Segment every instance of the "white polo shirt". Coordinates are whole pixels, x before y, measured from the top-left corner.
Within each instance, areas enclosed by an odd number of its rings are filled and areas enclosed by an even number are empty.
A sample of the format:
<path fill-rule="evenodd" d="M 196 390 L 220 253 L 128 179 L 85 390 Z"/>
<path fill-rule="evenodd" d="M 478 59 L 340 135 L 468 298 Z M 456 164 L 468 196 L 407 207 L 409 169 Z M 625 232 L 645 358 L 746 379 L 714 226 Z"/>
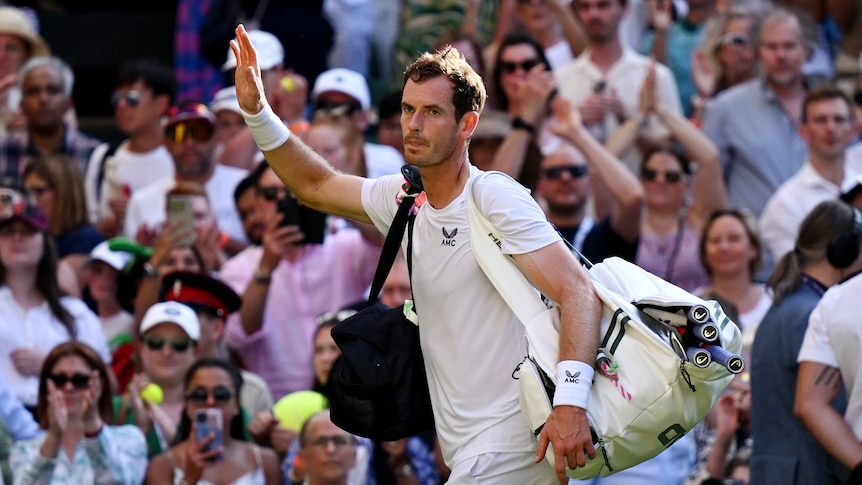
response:
<path fill-rule="evenodd" d="M 840 194 L 852 188 L 856 184 L 857 173 L 849 168 L 845 169 L 844 179 L 840 187 L 827 180 L 817 172 L 810 162 L 806 161 L 799 171 L 781 185 L 768 201 L 759 220 L 759 231 L 764 244 L 776 261 L 793 249 L 802 221 L 815 206 L 823 201 L 838 198 Z"/>
<path fill-rule="evenodd" d="M 591 59 L 591 51 L 588 47 L 573 61 L 559 68 L 554 71 L 559 95 L 570 101 L 575 106 L 580 106 L 588 96 L 592 95 L 595 86 L 602 81 L 606 83 L 605 93 L 615 92 L 623 105 L 625 116 L 630 117 L 637 113 L 641 88 L 652 60 L 627 47 L 623 47 L 623 54 L 604 76 Z M 657 105 L 682 113 L 676 82 L 670 70 L 664 65 L 656 63 L 656 87 Z M 654 139 L 663 138 L 671 133 L 653 115 L 640 133 Z M 640 164 L 640 151 L 634 147 L 624 154 L 623 161 L 636 172 Z M 620 124 L 614 116 L 607 116 L 605 122 L 604 133 L 608 135 L 617 129 Z"/>
<path fill-rule="evenodd" d="M 828 290 L 811 313 L 808 327 L 798 357 L 798 362 L 815 362 L 839 369 L 848 399 L 848 403 L 844 417 L 858 439 L 862 440 L 862 377 L 860 366 L 862 362 L 862 328 L 859 324 L 859 316 L 862 311 L 862 276 L 858 275 Z"/>

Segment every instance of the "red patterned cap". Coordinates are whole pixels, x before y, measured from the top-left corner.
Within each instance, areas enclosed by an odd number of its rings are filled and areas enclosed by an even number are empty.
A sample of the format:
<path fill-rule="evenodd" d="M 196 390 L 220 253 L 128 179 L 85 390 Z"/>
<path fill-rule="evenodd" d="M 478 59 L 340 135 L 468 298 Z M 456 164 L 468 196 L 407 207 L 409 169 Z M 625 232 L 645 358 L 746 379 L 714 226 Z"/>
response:
<path fill-rule="evenodd" d="M 0 214 L 0 227 L 4 226 L 9 223 L 18 220 L 29 224 L 38 230 L 44 232 L 48 231 L 49 225 L 47 218 L 42 210 L 36 206 L 25 202 L 20 202 L 12 205 L 8 205 L 3 208 L 3 214 Z"/>
<path fill-rule="evenodd" d="M 196 120 L 200 120 L 208 123 L 211 127 L 215 127 L 215 117 L 206 105 L 201 103 L 190 102 L 170 108 L 167 114 L 168 118 L 165 125 L 165 129 L 175 124 L 185 121 Z"/>

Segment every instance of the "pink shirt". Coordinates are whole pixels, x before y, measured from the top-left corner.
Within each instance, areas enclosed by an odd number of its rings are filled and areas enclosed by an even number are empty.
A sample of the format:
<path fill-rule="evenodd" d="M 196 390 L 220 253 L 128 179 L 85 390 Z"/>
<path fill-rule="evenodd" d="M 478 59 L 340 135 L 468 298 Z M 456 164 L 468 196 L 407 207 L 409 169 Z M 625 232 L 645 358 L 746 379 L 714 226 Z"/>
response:
<path fill-rule="evenodd" d="M 313 344 L 312 340 L 318 315 L 367 298 L 367 293 L 379 258 L 380 248 L 365 241 L 357 230 L 345 229 L 326 236 L 324 244 L 306 246 L 298 259 L 292 263 L 282 260 L 273 272 L 268 295 L 263 313 L 262 328 L 253 334 L 245 334 L 239 312 L 230 315 L 227 321 L 227 344 L 238 353 L 247 369 L 260 375 L 268 384 L 275 400 L 294 391 L 309 389 L 313 382 L 312 356 Z M 220 273 L 222 280 L 241 295 L 252 280 L 252 275 L 262 256 L 262 247 L 247 249 L 226 262 Z"/>

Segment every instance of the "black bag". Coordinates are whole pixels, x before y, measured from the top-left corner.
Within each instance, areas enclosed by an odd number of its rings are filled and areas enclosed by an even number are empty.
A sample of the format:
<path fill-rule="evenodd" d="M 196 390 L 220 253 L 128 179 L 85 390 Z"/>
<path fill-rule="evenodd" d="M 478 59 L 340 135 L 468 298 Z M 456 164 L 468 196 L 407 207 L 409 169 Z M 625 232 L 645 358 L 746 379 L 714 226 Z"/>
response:
<path fill-rule="evenodd" d="M 433 428 L 433 417 L 426 373 L 420 347 L 418 327 L 404 316 L 404 307 L 390 308 L 376 301 L 384 280 L 389 273 L 409 219 L 407 262 L 411 268 L 412 225 L 413 216 L 408 214 L 415 197 L 404 197 L 387 235 L 372 285 L 367 307 L 333 327 L 331 335 L 343 354 L 334 364 L 330 377 L 330 396 L 331 418 L 334 424 L 348 432 L 378 441 L 394 441 Z M 405 177 L 411 182 L 407 192 L 412 195 L 421 192 L 421 184 L 414 179 L 415 173 L 408 173 L 412 168 L 405 166 Z"/>
<path fill-rule="evenodd" d="M 332 335 L 342 352 L 342 356 L 334 365 L 330 378 L 332 384 L 330 396 L 331 416 L 333 423 L 350 433 L 381 441 L 394 441 L 434 427 L 426 374 L 419 342 L 418 327 L 403 316 L 403 306 L 392 308 L 377 302 L 332 328 Z"/>

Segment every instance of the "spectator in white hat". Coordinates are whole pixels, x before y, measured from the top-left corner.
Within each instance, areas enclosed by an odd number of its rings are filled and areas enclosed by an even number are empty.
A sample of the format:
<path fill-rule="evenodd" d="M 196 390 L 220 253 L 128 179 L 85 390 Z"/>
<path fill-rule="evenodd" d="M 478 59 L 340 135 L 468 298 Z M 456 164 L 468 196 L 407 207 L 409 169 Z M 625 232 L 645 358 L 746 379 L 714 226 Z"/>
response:
<path fill-rule="evenodd" d="M 166 449 L 173 439 L 184 405 L 184 377 L 199 355 L 197 343 L 200 338 L 200 324 L 196 313 L 188 306 L 178 302 L 171 301 L 153 304 L 144 316 L 139 330 L 141 337 L 139 356 L 144 372 L 134 376 L 124 396 L 118 423 L 136 424 L 147 437 L 150 457 Z M 143 400 L 140 390 L 150 383 L 155 384 L 162 389 L 163 398 L 161 403 Z"/>
<path fill-rule="evenodd" d="M 50 50 L 46 42 L 37 32 L 34 21 L 21 9 L 10 6 L 2 6 L 0 10 L 0 52 L 4 53 L 0 63 L 0 117 L 3 121 L 0 131 L 4 132 L 9 127 L 9 123 L 14 123 L 19 129 L 24 127 L 24 119 L 20 116 L 15 116 L 18 112 L 18 105 L 20 101 L 20 91 L 17 87 L 17 74 L 21 67 L 33 56 L 45 56 L 50 55 Z"/>
<path fill-rule="evenodd" d="M 273 107 L 275 113 L 295 132 L 301 131 L 307 124 L 305 114 L 308 92 L 308 82 L 303 76 L 296 73 L 291 69 L 285 69 L 284 64 L 285 51 L 279 39 L 271 33 L 259 30 L 253 30 L 248 33 L 257 47 L 264 90 Z M 263 155 L 257 148 L 248 130 L 238 128 L 230 140 L 218 141 L 222 146 L 216 154 L 219 163 L 246 169 L 250 169 L 263 159 Z M 212 102 L 211 109 L 216 113 L 216 103 L 223 100 L 225 109 L 236 105 L 237 114 L 240 110 L 236 101 L 235 87 L 231 86 L 219 91 Z M 226 73 L 228 78 L 233 79 L 233 71 L 236 66 L 236 58 L 232 50 L 228 48 L 227 59 L 220 69 Z M 227 91 L 233 91 L 232 101 L 228 101 Z"/>
<path fill-rule="evenodd" d="M 239 106 L 236 95 L 235 88 L 232 86 L 223 88 L 217 92 L 210 105 L 210 109 L 216 117 L 215 132 L 215 138 L 218 143 L 224 143 L 243 129 L 246 125 Z"/>
<path fill-rule="evenodd" d="M 214 138 L 217 145 L 215 149 L 214 156 L 216 160 L 220 159 L 226 145 L 240 134 L 247 131 L 245 121 L 241 114 L 240 108 L 237 101 L 235 89 L 232 85 L 219 90 L 208 106 L 215 116 L 215 129 Z M 223 162 L 229 165 L 234 165 L 230 159 Z M 239 164 L 241 168 L 245 168 L 245 164 Z"/>
<path fill-rule="evenodd" d="M 257 49 L 259 63 L 265 92 L 269 93 L 276 84 L 280 81 L 283 71 L 284 49 L 279 39 L 270 33 L 259 30 L 253 30 L 248 33 Z M 233 78 L 232 70 L 236 68 L 236 58 L 231 49 L 228 48 L 227 60 L 221 67 L 222 71 L 228 73 L 230 78 Z"/>
<path fill-rule="evenodd" d="M 131 341 L 131 333 L 134 322 L 134 315 L 124 310 L 121 305 L 118 298 L 118 283 L 120 274 L 133 257 L 129 252 L 111 251 L 108 241 L 103 241 L 92 250 L 85 268 L 85 284 L 90 296 L 95 303 L 97 313 L 101 322 L 109 347 L 112 352 L 120 345 Z"/>
<path fill-rule="evenodd" d="M 313 112 L 326 111 L 338 114 L 346 114 L 357 129 L 364 134 L 369 127 L 370 123 L 371 94 L 366 79 L 362 74 L 345 68 L 334 68 L 324 72 L 316 79 L 312 92 Z M 366 162 L 366 176 L 371 179 L 384 175 L 398 173 L 404 162 L 402 154 L 390 146 L 367 142 L 363 146 L 364 157 Z"/>

